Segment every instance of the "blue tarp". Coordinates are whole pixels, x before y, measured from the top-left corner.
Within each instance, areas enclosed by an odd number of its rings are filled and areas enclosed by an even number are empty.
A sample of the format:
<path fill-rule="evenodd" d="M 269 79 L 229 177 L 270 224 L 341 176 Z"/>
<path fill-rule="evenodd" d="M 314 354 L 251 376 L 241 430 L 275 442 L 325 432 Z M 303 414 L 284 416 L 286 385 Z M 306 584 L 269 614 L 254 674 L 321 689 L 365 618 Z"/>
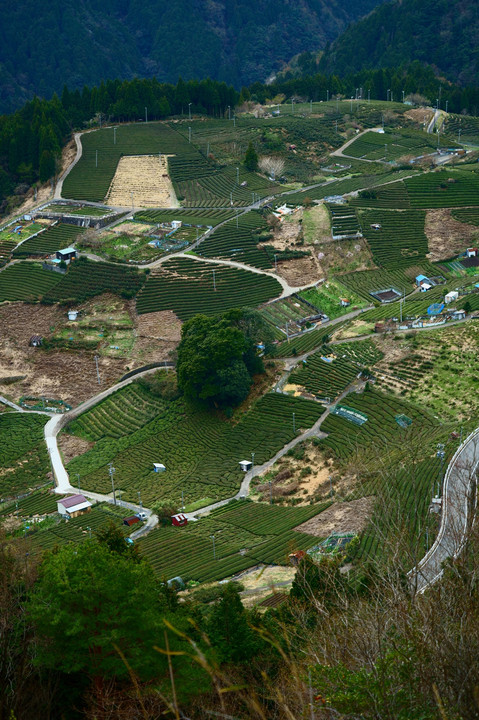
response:
<path fill-rule="evenodd" d="M 444 308 L 445 307 L 444 303 L 432 303 L 427 309 L 427 314 L 431 316 L 435 316 L 440 314 Z"/>

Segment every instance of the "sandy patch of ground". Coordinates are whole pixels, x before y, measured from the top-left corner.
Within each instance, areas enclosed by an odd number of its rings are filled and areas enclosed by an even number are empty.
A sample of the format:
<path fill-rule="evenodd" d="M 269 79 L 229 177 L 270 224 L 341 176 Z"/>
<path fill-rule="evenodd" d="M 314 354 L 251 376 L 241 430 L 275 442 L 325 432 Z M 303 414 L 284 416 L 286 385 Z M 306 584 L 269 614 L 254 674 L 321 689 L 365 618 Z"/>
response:
<path fill-rule="evenodd" d="M 294 529 L 298 531 L 320 537 L 327 537 L 332 533 L 351 532 L 358 533 L 362 531 L 371 517 L 375 499 L 374 497 L 365 497 L 349 502 L 335 503 L 317 516 L 312 518 Z"/>
<path fill-rule="evenodd" d="M 161 154 L 161 159 L 156 155 L 142 155 L 138 156 L 125 156 L 120 159 L 106 198 L 107 202 L 114 206 L 131 207 L 148 207 L 155 206 L 175 208 L 179 206 L 168 172 L 167 156 Z"/>
<path fill-rule="evenodd" d="M 283 387 L 283 391 L 285 392 L 294 394 L 294 396 L 300 396 L 304 389 L 302 386 L 296 384 L 288 383 Z"/>
<path fill-rule="evenodd" d="M 74 458 L 90 450 L 95 444 L 82 438 L 71 435 L 62 432 L 58 437 L 58 443 L 63 459 L 64 463 L 67 463 Z"/>
<path fill-rule="evenodd" d="M 287 281 L 290 286 L 296 287 L 313 284 L 324 276 L 318 263 L 314 256 L 305 256 L 305 257 L 282 261 L 277 263 L 278 274 Z"/>
<path fill-rule="evenodd" d="M 429 252 L 427 256 L 431 261 L 437 261 L 450 258 L 450 257 L 463 251 L 478 237 L 479 233 L 477 228 L 467 223 L 462 223 L 454 219 L 451 215 L 451 210 L 447 209 L 427 210 L 425 222 L 425 233 L 428 239 Z"/>
<path fill-rule="evenodd" d="M 435 112 L 429 108 L 423 107 L 413 108 L 409 110 L 404 113 L 404 117 L 405 117 L 422 126 L 425 122 L 426 126 L 431 120 Z"/>
<path fill-rule="evenodd" d="M 181 332 L 182 322 L 171 310 L 162 311 L 143 314 L 137 317 L 136 322 L 136 328 L 138 336 L 142 337 L 158 339 L 174 342 L 179 342 L 181 338 Z"/>
<path fill-rule="evenodd" d="M 146 232 L 152 228 L 152 224 L 146 224 L 134 222 L 124 222 L 112 228 L 113 231 L 122 233 L 135 235 Z"/>

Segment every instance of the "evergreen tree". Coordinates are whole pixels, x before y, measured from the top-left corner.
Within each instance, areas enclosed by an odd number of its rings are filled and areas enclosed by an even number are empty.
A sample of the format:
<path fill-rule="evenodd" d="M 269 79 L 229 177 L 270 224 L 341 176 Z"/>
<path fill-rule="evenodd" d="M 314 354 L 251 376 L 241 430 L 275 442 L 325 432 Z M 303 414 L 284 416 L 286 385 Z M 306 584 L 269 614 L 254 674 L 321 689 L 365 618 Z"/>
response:
<path fill-rule="evenodd" d="M 245 154 L 244 163 L 246 169 L 253 172 L 257 170 L 258 166 L 258 156 L 250 140 L 247 150 Z"/>

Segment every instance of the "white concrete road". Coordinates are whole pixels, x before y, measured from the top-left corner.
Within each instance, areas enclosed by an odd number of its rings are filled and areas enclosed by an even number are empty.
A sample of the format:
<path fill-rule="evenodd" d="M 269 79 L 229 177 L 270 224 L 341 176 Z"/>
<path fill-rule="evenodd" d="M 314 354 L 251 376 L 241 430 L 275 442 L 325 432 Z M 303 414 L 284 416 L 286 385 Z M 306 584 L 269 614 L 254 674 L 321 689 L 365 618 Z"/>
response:
<path fill-rule="evenodd" d="M 442 565 L 449 558 L 455 558 L 460 554 L 465 542 L 469 525 L 473 518 L 476 499 L 477 472 L 479 464 L 479 429 L 476 429 L 466 440 L 456 452 L 447 469 L 444 481 L 442 499 L 443 504 L 440 528 L 436 539 L 429 551 L 409 574 L 411 584 L 417 592 L 421 593 L 440 578 L 443 572 Z"/>

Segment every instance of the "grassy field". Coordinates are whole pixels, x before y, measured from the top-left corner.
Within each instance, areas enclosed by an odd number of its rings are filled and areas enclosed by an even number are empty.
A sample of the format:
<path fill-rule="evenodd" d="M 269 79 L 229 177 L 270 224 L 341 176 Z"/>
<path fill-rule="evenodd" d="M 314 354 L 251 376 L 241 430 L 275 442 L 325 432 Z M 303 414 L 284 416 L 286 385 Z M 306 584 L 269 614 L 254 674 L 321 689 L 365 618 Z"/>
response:
<path fill-rule="evenodd" d="M 68 463 L 69 473 L 80 473 L 82 487 L 108 493 L 112 490 L 106 462 L 113 461 L 116 469 L 115 484 L 124 491 L 124 499 L 136 501 L 139 489 L 146 506 L 159 498 L 171 498 L 180 505 L 182 491 L 186 504 L 208 497 L 218 499 L 234 495 L 238 490 L 242 475 L 238 462 L 255 454 L 255 463 L 260 464 L 266 461 L 295 436 L 299 429 L 310 427 L 322 414 L 322 406 L 317 403 L 275 394 L 269 394 L 260 399 L 235 425 L 220 418 L 210 411 L 191 408 L 181 400 L 171 401 L 148 401 L 144 410 L 131 400 L 130 390 L 123 404 L 124 391 L 120 391 L 70 425 L 67 430 L 96 443 L 94 448 Z M 163 462 L 167 471 L 157 475 L 153 470 L 153 462 Z M 150 412 L 156 413 L 152 420 L 147 420 Z M 293 413 L 295 413 L 295 430 L 293 426 Z"/>
<path fill-rule="evenodd" d="M 281 294 L 281 285 L 272 277 L 255 274 L 245 270 L 207 263 L 188 258 L 178 258 L 164 262 L 160 269 L 151 273 L 137 299 L 137 309 L 140 314 L 162 310 L 173 310 L 183 321 L 198 313 L 212 315 L 234 307 L 249 306 L 254 307 Z"/>
<path fill-rule="evenodd" d="M 320 311 L 326 314 L 330 319 L 334 319 L 348 313 L 353 309 L 366 307 L 367 303 L 364 299 L 353 293 L 346 287 L 334 280 L 330 280 L 300 293 L 300 297 L 313 305 Z M 340 303 L 342 299 L 346 300 L 349 304 L 345 306 Z"/>

